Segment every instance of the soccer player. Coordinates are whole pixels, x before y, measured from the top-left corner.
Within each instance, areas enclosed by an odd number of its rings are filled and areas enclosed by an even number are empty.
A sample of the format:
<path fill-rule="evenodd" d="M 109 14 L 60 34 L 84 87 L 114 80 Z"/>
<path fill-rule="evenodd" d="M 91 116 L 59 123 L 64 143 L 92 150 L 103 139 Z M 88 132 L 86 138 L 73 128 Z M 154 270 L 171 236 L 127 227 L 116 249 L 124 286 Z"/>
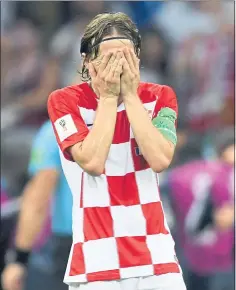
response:
<path fill-rule="evenodd" d="M 176 143 L 177 100 L 174 91 L 169 87 L 151 83 L 140 83 L 139 61 L 141 38 L 135 25 L 128 16 L 122 13 L 105 13 L 96 16 L 86 27 L 81 43 L 81 52 L 83 59 L 82 75 L 84 83 L 53 91 L 48 100 L 48 111 L 61 152 L 62 165 L 73 195 L 73 242 L 64 281 L 70 285 L 69 290 L 140 290 L 144 289 L 175 290 L 186 290 L 180 267 L 176 258 L 173 239 L 167 225 L 160 198 L 157 173 L 161 172 L 168 167 L 173 156 Z"/>
<path fill-rule="evenodd" d="M 58 147 L 52 127 L 51 122 L 47 121 L 40 129 L 34 140 L 32 150 L 28 171 L 31 178 L 23 193 L 23 199 L 18 222 L 15 241 L 15 258 L 6 267 L 2 275 L 2 279 L 4 290 L 18 290 L 27 289 L 34 284 L 33 289 L 56 290 L 63 290 L 68 288 L 62 281 L 66 266 L 66 260 L 70 251 L 72 232 L 72 219 L 71 215 L 72 205 L 72 196 L 69 187 L 62 171 Z M 50 204 L 53 206 L 52 213 L 52 233 L 53 251 L 52 255 L 54 272 L 52 274 L 37 270 L 36 278 L 35 276 L 36 269 L 31 265 L 28 266 L 28 261 L 36 241 L 45 224 L 48 215 Z M 29 274 L 27 281 L 24 281 L 25 274 Z"/>

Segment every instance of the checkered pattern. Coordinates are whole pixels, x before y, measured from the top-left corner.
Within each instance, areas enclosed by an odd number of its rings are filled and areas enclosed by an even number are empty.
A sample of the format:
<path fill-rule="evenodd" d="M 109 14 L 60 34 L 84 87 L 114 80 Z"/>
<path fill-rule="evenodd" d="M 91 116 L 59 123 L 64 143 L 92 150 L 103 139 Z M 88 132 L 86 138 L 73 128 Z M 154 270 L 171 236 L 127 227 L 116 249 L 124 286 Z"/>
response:
<path fill-rule="evenodd" d="M 113 140 L 105 167 L 105 174 L 98 177 L 93 177 L 84 172 L 74 163 L 62 156 L 62 165 L 73 194 L 74 201 L 73 208 L 73 243 L 66 272 L 65 282 L 86 282 L 104 280 L 109 280 L 174 272 L 180 272 L 175 256 L 174 243 L 166 223 L 159 193 L 157 175 L 152 171 L 142 155 L 134 138 L 123 104 L 118 107 L 115 131 Z M 95 116 L 95 110 L 87 105 L 82 107 L 80 103 L 78 110 L 82 118 L 87 125 L 93 123 Z M 142 101 L 150 116 L 155 115 L 158 101 L 157 96 L 148 97 Z M 58 143 L 63 151 L 64 146 Z"/>

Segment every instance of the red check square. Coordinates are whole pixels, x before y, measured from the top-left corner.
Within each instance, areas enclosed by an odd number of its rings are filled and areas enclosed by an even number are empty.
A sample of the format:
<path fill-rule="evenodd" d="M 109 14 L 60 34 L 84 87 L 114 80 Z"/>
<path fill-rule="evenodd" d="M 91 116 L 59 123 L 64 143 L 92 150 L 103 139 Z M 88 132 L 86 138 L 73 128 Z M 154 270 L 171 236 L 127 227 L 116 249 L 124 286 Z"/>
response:
<path fill-rule="evenodd" d="M 138 236 L 134 237 L 124 237 L 116 238 L 117 244 L 120 263 L 120 267 L 122 268 L 139 266 L 152 264 L 152 261 L 150 252 L 147 246 L 146 240 L 146 236 Z"/>
<path fill-rule="evenodd" d="M 111 205 L 114 206 L 121 205 L 128 206 L 140 204 L 139 194 L 137 185 L 134 173 L 129 173 L 124 176 L 107 176 L 108 188 L 109 193 L 110 195 Z"/>
<path fill-rule="evenodd" d="M 114 236 L 113 227 L 113 222 L 111 214 L 110 209 L 109 207 L 92 207 L 90 208 L 84 208 L 84 235 L 85 241 L 94 240 L 105 238 L 113 237 Z M 104 225 L 105 223 L 106 227 L 100 225 Z"/>
<path fill-rule="evenodd" d="M 162 207 L 161 202 L 152 202 L 154 203 L 143 204 L 142 207 L 143 213 L 145 217 L 146 221 L 147 233 L 147 235 L 161 234 L 160 233 L 164 234 L 168 234 L 169 233 L 168 231 L 165 227 L 164 218 L 164 213 Z"/>
<path fill-rule="evenodd" d="M 132 156 L 134 164 L 134 167 L 135 171 L 145 170 L 146 169 L 150 167 L 146 160 L 144 158 L 141 152 L 135 139 L 134 138 L 130 140 L 131 144 L 131 148 Z"/>
<path fill-rule="evenodd" d="M 82 248 L 83 244 L 82 243 L 78 243 L 74 245 L 73 249 L 73 253 L 70 267 L 70 271 L 69 275 L 71 276 L 75 276 L 78 275 L 85 274 L 85 265 L 83 252 Z"/>

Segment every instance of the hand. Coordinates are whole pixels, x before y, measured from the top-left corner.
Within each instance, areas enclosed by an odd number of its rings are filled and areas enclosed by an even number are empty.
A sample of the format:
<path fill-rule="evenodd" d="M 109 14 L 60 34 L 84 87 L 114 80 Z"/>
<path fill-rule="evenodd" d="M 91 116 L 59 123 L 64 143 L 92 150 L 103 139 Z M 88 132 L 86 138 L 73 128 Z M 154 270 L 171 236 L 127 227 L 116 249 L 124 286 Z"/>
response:
<path fill-rule="evenodd" d="M 89 73 L 91 77 L 92 81 L 92 86 L 96 94 L 101 98 L 118 98 L 120 94 L 120 77 L 122 72 L 122 68 L 124 60 L 124 56 L 123 52 L 118 51 L 116 52 L 109 52 L 101 57 L 101 60 L 98 67 L 97 63 L 90 62 L 88 67 L 89 69 Z"/>
<path fill-rule="evenodd" d="M 222 207 L 215 211 L 215 212 L 214 216 L 216 225 L 222 230 L 228 230 L 232 228 L 234 221 L 234 206 L 231 204 L 226 204 L 222 206 Z"/>
<path fill-rule="evenodd" d="M 140 81 L 139 62 L 139 60 L 131 49 L 125 48 L 124 51 L 125 60 L 123 66 L 123 72 L 121 76 L 121 96 L 124 100 L 132 96 L 137 96 L 137 92 Z"/>
<path fill-rule="evenodd" d="M 2 281 L 3 289 L 6 290 L 23 290 L 23 283 L 24 277 L 26 273 L 26 269 L 23 265 L 15 263 L 12 263 L 5 267 L 5 268 L 2 274 Z"/>

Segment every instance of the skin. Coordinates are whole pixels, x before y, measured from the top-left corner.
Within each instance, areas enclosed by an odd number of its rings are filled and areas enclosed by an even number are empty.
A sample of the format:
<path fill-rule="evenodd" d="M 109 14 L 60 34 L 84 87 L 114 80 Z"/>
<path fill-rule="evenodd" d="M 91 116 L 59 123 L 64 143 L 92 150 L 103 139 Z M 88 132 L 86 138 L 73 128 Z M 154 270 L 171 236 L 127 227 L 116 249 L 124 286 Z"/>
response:
<path fill-rule="evenodd" d="M 55 190 L 58 179 L 58 172 L 52 168 L 47 170 L 43 170 L 33 177 L 26 186 L 23 193 L 22 204 L 18 221 L 15 242 L 16 247 L 22 250 L 27 251 L 31 251 L 35 243 L 37 238 L 45 223 L 48 213 L 50 201 L 52 197 Z M 24 277 L 26 273 L 26 269 L 23 265 L 16 263 L 12 263 L 7 265 L 2 274 L 2 282 L 4 290 L 22 290 L 24 285 Z"/>
<path fill-rule="evenodd" d="M 118 99 L 120 94 L 120 76 L 122 72 L 122 67 L 124 59 L 123 54 L 117 51 L 117 53 L 107 52 L 101 57 L 101 62 L 96 72 L 95 65 L 91 62 L 88 64 L 89 72 L 92 79 L 92 84 L 93 88 L 100 100 L 99 102 L 93 127 L 88 135 L 83 141 L 76 144 L 70 148 L 70 152 L 75 162 L 76 162 L 89 174 L 97 176 L 102 174 L 105 166 L 105 162 L 107 158 L 114 133 L 115 124 L 116 120 Z"/>
<path fill-rule="evenodd" d="M 228 146 L 223 152 L 221 158 L 224 162 L 230 165 L 234 165 L 235 155 L 235 147 L 233 143 L 232 145 Z"/>
<path fill-rule="evenodd" d="M 100 44 L 98 58 L 92 61 L 86 59 L 86 63 L 91 77 L 91 86 L 100 99 L 93 128 L 88 135 L 83 141 L 76 144 L 69 149 L 74 161 L 78 163 L 85 171 L 92 175 L 99 176 L 104 172 L 105 164 L 111 144 L 115 127 L 117 106 L 123 101 L 126 108 L 127 115 L 134 133 L 137 142 L 144 157 L 155 172 L 160 172 L 168 167 L 173 157 L 174 151 L 174 145 L 166 139 L 153 125 L 145 109 L 138 96 L 137 91 L 140 82 L 139 61 L 134 52 L 134 48 L 132 42 L 128 40 L 116 40 L 105 41 Z M 115 33 L 113 36 L 119 36 Z"/>

